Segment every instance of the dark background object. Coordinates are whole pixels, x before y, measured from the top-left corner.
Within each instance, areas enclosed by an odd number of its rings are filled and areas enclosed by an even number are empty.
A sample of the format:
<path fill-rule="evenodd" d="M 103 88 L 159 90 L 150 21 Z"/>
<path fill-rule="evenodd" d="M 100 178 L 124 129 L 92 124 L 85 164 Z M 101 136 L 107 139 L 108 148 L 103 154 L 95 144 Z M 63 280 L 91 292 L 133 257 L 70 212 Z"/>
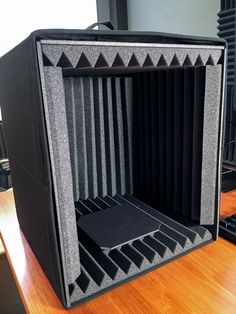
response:
<path fill-rule="evenodd" d="M 235 77 L 235 67 L 236 63 L 235 54 L 235 33 L 236 29 L 235 22 L 236 17 L 235 10 L 235 1 L 221 0 L 221 10 L 218 14 L 218 30 L 219 28 L 218 36 L 226 40 L 228 45 L 227 67 L 226 84 L 226 105 L 225 128 L 224 140 L 223 163 L 223 167 L 232 170 L 236 170 L 236 117 L 235 86 L 236 82 Z M 229 187 L 229 174 L 224 171 L 222 173 L 222 189 L 223 191 L 232 189 L 236 189 L 236 181 L 233 177 L 233 175 L 230 175 L 231 182 Z"/>
<path fill-rule="evenodd" d="M 0 121 L 0 161 L 1 159 L 5 159 L 7 158 L 7 154 L 6 145 L 4 133 L 3 127 L 3 123 L 4 122 Z"/>
<path fill-rule="evenodd" d="M 128 30 L 128 26 L 127 7 L 127 0 L 97 0 L 97 9 L 98 21 L 111 21 L 115 28 L 115 29 L 120 30 Z M 99 26 L 99 29 L 104 30 L 102 29 L 107 29 L 102 26 Z"/>
<path fill-rule="evenodd" d="M 233 215 L 222 220 L 220 222 L 219 234 L 223 237 L 235 244 L 236 244 L 236 214 Z"/>
<path fill-rule="evenodd" d="M 10 188 L 11 186 L 10 168 L 8 159 L 4 159 L 0 160 L 0 190 L 6 190 Z"/>
<path fill-rule="evenodd" d="M 222 192 L 227 192 L 232 190 L 235 189 L 236 177 L 236 171 L 234 169 L 228 168 L 224 168 L 223 166 L 222 173 Z"/>

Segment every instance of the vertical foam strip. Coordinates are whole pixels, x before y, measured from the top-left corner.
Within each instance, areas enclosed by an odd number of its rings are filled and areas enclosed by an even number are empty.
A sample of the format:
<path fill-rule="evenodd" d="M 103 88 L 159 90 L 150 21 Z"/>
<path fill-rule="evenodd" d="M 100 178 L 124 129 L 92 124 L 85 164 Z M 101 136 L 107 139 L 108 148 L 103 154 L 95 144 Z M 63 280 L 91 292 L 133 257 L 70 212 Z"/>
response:
<path fill-rule="evenodd" d="M 166 74 L 166 205 L 168 210 L 173 210 L 173 204 L 174 184 L 173 186 L 174 180 L 174 86 L 174 70 L 168 70 Z"/>
<path fill-rule="evenodd" d="M 86 136 L 85 113 L 84 93 L 83 86 L 83 78 L 74 78 L 74 86 L 77 86 L 74 90 L 74 95 L 75 103 L 78 109 L 77 124 L 79 126 L 77 129 L 77 143 L 78 165 L 78 171 L 80 183 L 79 187 L 80 191 L 79 194 L 81 199 L 86 199 L 89 197 L 88 184 L 88 168 L 87 159 Z"/>
<path fill-rule="evenodd" d="M 159 152 L 159 192 L 160 206 L 163 206 L 165 209 L 166 203 L 166 83 L 165 85 L 166 72 L 162 70 L 161 70 L 157 72 L 158 74 L 158 105 L 159 109 L 158 114 L 158 120 Z"/>
<path fill-rule="evenodd" d="M 218 165 L 218 154 L 219 120 L 220 111 L 221 89 L 221 76 L 222 68 L 220 64 L 216 66 L 206 66 L 206 79 L 205 94 L 204 113 L 203 136 L 203 143 L 202 166 L 202 177 L 201 204 L 201 210 L 200 223 L 206 225 L 214 224 L 215 212 L 215 204 L 216 182 L 217 173 Z"/>
<path fill-rule="evenodd" d="M 150 73 L 143 73 L 143 80 L 144 102 L 144 118 L 144 142 L 143 144 L 145 148 L 144 150 L 145 158 L 145 177 L 144 184 L 145 194 L 146 198 L 150 200 L 152 197 L 152 178 L 153 174 L 152 169 L 152 129 L 151 108 L 151 104 L 150 83 Z"/>
<path fill-rule="evenodd" d="M 126 193 L 133 194 L 133 78 L 126 77 L 121 79 L 122 87 L 121 86 L 122 98 L 122 113 L 123 117 L 124 135 L 124 146 L 125 158 L 126 162 L 125 164 L 126 168 L 125 173 L 126 171 Z"/>
<path fill-rule="evenodd" d="M 77 117 L 77 112 L 75 104 L 74 95 L 74 82 L 72 77 L 64 77 L 65 95 L 66 108 L 67 122 L 68 129 L 69 143 L 70 149 L 71 165 L 72 169 L 73 185 L 74 197 L 75 201 L 78 201 L 79 197 L 79 186 L 78 165 L 77 142 L 77 123 L 76 125 Z"/>
<path fill-rule="evenodd" d="M 113 116 L 112 95 L 111 78 L 107 77 L 109 78 L 102 78 L 103 86 L 104 109 L 105 138 L 106 155 L 107 175 L 108 194 L 112 196 L 116 194 L 116 167 L 115 158 L 114 135 Z"/>
<path fill-rule="evenodd" d="M 228 87 L 227 88 L 227 95 L 226 102 L 227 100 L 226 107 L 226 121 L 225 126 L 224 147 L 224 160 L 228 160 L 229 158 L 229 144 L 228 144 L 230 140 L 229 138 L 230 122 L 229 124 L 230 118 L 230 105 L 232 92 L 232 88 Z"/>
<path fill-rule="evenodd" d="M 139 117 L 140 113 L 139 108 L 139 93 L 140 95 L 139 85 L 138 80 L 139 82 L 139 74 L 138 74 L 134 76 L 133 81 L 133 108 L 134 106 L 133 115 L 133 154 L 132 158 L 133 164 L 133 181 L 134 195 L 140 195 L 140 166 L 139 168 L 140 162 L 140 157 L 141 157 L 139 153 L 140 150 L 139 145 L 140 147 L 139 134 L 140 127 L 139 124 Z"/>
<path fill-rule="evenodd" d="M 158 140 L 158 94 L 157 77 L 158 79 L 157 73 L 153 72 L 149 75 L 151 75 L 150 79 L 151 79 L 150 83 L 151 105 L 151 109 L 152 131 L 152 144 L 151 142 L 152 148 L 152 173 L 153 171 L 152 178 L 152 198 L 156 203 L 158 200 L 158 194 L 159 186 L 158 181 L 159 171 L 158 167 L 159 161 Z"/>
<path fill-rule="evenodd" d="M 92 78 L 88 77 L 83 77 L 84 99 L 85 120 L 86 132 L 86 144 L 87 152 L 88 174 L 88 179 L 89 197 L 94 198 L 98 196 L 97 181 L 97 171 L 96 150 L 95 127 L 94 114 L 94 110 L 93 87 L 93 83 Z"/>
<path fill-rule="evenodd" d="M 193 152 L 192 167 L 192 191 L 191 220 L 200 220 L 200 210 L 201 180 L 202 151 L 203 126 L 204 101 L 205 91 L 205 67 L 196 67 L 194 70 L 195 74 L 194 75 L 194 103 L 193 126 L 193 135 L 192 148 Z"/>
<path fill-rule="evenodd" d="M 114 130 L 115 148 L 116 168 L 117 190 L 118 194 L 122 194 L 121 195 L 125 194 L 126 190 L 126 186 L 125 165 L 124 144 L 123 123 L 122 111 L 121 98 L 121 78 L 113 78 L 112 81 L 112 92 L 113 106 Z"/>
<path fill-rule="evenodd" d="M 194 68 L 185 68 L 184 71 L 184 118 L 183 125 L 184 129 L 183 134 L 183 203 L 182 212 L 183 216 L 191 216 L 191 203 L 192 181 L 192 149 L 193 127 L 193 104 L 194 82 Z"/>
<path fill-rule="evenodd" d="M 229 104 L 230 110 L 230 119 L 229 117 L 230 124 L 229 128 L 230 132 L 229 143 L 229 157 L 228 155 L 229 161 L 233 161 L 234 148 L 234 144 L 233 142 L 235 138 L 234 130 L 235 126 L 230 122 L 234 121 L 233 116 L 234 112 L 233 108 L 234 94 L 234 90 L 232 89 L 230 105 Z"/>
<path fill-rule="evenodd" d="M 183 184 L 183 116 L 184 112 L 183 108 L 184 100 L 184 69 L 175 69 L 175 89 L 174 98 L 175 96 L 174 105 L 174 211 L 178 212 L 182 212 L 182 206 Z"/>
<path fill-rule="evenodd" d="M 44 69 L 44 81 L 42 83 L 45 95 L 45 109 L 49 142 L 51 163 L 53 178 L 58 224 L 58 229 L 60 240 L 62 261 L 66 278 L 67 284 L 73 283 L 80 273 L 80 265 L 76 219 L 74 206 L 73 187 L 71 168 L 69 150 L 69 143 L 66 117 L 65 100 L 62 72 L 60 68 L 46 67 Z"/>
<path fill-rule="evenodd" d="M 144 183 L 145 173 L 145 155 L 144 134 L 144 99 L 143 80 L 143 76 L 140 72 L 137 76 L 137 90 L 138 88 L 137 94 L 138 96 L 137 101 L 138 119 L 136 127 L 138 130 L 138 142 L 139 140 L 138 147 L 139 163 L 137 171 L 137 175 L 139 175 L 139 188 L 138 192 L 143 198 L 145 195 L 145 187 Z"/>
<path fill-rule="evenodd" d="M 236 161 L 236 141 L 235 143 L 236 137 L 236 127 L 234 123 L 233 125 L 234 135 L 233 144 L 232 142 L 233 148 L 233 163 L 235 163 Z M 235 116 L 236 115 L 235 108 L 236 106 L 233 99 L 232 102 L 231 101 L 233 108 L 233 121 L 235 121 Z"/>
<path fill-rule="evenodd" d="M 103 196 L 103 197 L 107 195 L 107 175 L 106 168 L 105 139 L 104 118 L 103 97 L 102 82 L 102 78 L 93 78 L 94 90 L 94 103 L 95 125 L 96 146 L 97 158 L 97 167 L 98 173 L 97 177 L 98 183 L 98 192 L 99 196 Z"/>

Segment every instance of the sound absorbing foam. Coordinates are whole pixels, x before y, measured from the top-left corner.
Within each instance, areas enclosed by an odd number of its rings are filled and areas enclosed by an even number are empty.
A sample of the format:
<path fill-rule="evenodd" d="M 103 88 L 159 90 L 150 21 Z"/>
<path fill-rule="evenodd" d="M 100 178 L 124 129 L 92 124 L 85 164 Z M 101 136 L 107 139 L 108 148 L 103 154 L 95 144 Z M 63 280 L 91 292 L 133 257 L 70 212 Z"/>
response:
<path fill-rule="evenodd" d="M 180 223 L 162 214 L 156 210 L 146 205 L 130 195 L 121 196 L 116 195 L 113 197 L 108 197 L 96 199 L 91 199 L 86 203 L 87 207 L 92 213 L 105 210 L 118 205 L 135 207 L 135 209 L 143 212 L 154 218 L 159 225 L 159 230 L 155 233 L 123 245 L 121 247 L 105 251 L 100 250 L 80 229 L 78 231 L 81 261 L 81 274 L 72 285 L 71 294 L 70 299 L 72 303 L 85 300 L 90 296 L 122 281 L 168 261 L 169 260 L 212 239 L 210 232 L 205 228 L 192 223 Z M 82 209 L 84 201 L 80 201 L 77 205 L 78 214 Z M 100 207 L 103 202 L 104 208 Z M 83 215 L 79 214 L 79 218 Z"/>
<path fill-rule="evenodd" d="M 61 68 L 49 67 L 44 69 L 44 80 L 42 86 L 45 99 L 45 105 L 48 133 L 49 146 L 51 152 L 50 156 L 54 182 L 54 186 L 56 198 L 59 233 L 62 258 L 62 262 L 64 266 L 64 274 L 67 284 L 72 283 L 80 273 L 79 252 L 77 242 L 76 218 L 74 209 L 72 176 L 69 155 L 69 150 L 67 128 L 66 116 L 64 98 L 65 100 Z"/>
<path fill-rule="evenodd" d="M 219 118 L 220 114 L 219 109 L 220 98 L 221 74 L 221 65 L 215 66 L 206 66 L 206 83 L 205 92 L 204 115 L 203 138 L 202 168 L 201 200 L 201 214 L 200 223 L 204 225 L 213 224 L 215 217 L 215 201 L 214 196 L 213 198 L 216 183 L 217 163 L 218 132 Z"/>
<path fill-rule="evenodd" d="M 47 64 L 41 66 L 45 110 L 56 198 L 63 267 L 69 291 L 71 303 L 80 301 L 119 282 L 186 252 L 212 239 L 210 232 L 198 224 L 213 224 L 215 216 L 215 182 L 217 175 L 218 128 L 219 118 L 221 75 L 221 66 L 216 66 L 222 53 L 221 49 L 162 47 L 142 47 L 120 46 L 113 43 L 102 45 L 65 44 L 42 43 L 43 54 Z M 80 230 L 76 231 L 76 219 L 93 212 L 119 205 L 128 205 L 148 213 L 160 222 L 160 230 L 153 235 L 145 236 L 104 253 Z M 194 220 L 197 224 L 178 223 L 157 210 Z M 93 71 L 87 76 L 78 76 L 77 69 L 91 67 Z M 128 76 L 113 75 L 124 68 L 129 72 Z M 139 73 L 145 65 L 154 72 Z M 101 68 L 107 69 L 106 75 L 99 76 Z M 205 147 L 198 139 L 202 134 Z M 204 115 L 204 125 L 199 122 Z M 74 210 L 74 200 L 76 208 L 76 218 Z M 143 201 L 133 198 L 132 194 Z"/>
<path fill-rule="evenodd" d="M 102 43 L 92 42 L 80 42 L 58 41 L 56 42 L 48 40 L 43 42 L 42 47 L 42 51 L 54 66 L 57 66 L 62 55 L 66 55 L 66 56 L 70 62 L 64 68 L 71 68 L 70 63 L 73 68 L 84 68 L 84 62 L 80 63 L 80 59 L 86 57 L 86 69 L 90 63 L 92 69 L 109 68 L 130 68 L 134 67 L 136 69 L 145 66 L 146 58 L 150 59 L 148 65 L 153 64 L 154 67 L 163 66 L 163 63 L 159 61 L 164 58 L 167 66 L 176 66 L 176 61 L 181 67 L 185 61 L 190 59 L 193 66 L 200 55 L 204 66 L 207 65 L 210 55 L 215 65 L 217 64 L 221 56 L 221 49 L 215 49 L 210 46 L 206 49 L 195 46 L 194 49 L 187 46 L 181 48 L 176 46 L 172 47 L 165 47 L 162 45 L 149 45 L 145 46 L 128 44 L 120 46 L 119 43 L 109 42 Z M 99 62 L 101 55 L 106 62 L 102 66 Z M 138 61 L 135 65 L 131 62 L 134 58 Z M 117 64 L 117 57 L 120 60 Z"/>
<path fill-rule="evenodd" d="M 76 201 L 79 199 L 94 198 L 100 196 L 129 193 L 133 190 L 132 183 L 132 78 L 102 78 L 82 77 L 76 78 L 64 77 L 66 109 L 69 137 L 73 178 L 74 196 Z"/>

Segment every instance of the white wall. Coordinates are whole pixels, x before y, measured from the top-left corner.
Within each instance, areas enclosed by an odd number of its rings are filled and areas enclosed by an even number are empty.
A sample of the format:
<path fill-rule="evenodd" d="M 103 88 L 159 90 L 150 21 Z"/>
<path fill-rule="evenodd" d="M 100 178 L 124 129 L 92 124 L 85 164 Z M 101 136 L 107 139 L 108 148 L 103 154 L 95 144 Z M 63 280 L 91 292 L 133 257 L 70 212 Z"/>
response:
<path fill-rule="evenodd" d="M 50 28 L 67 28 L 82 29 L 97 21 L 96 0 L 2 0 L 1 3 L 0 30 L 0 56 L 4 54 L 28 36 L 33 31 L 37 29 Z"/>
<path fill-rule="evenodd" d="M 97 21 L 97 15 L 96 0 L 28 0 L 2 0 L 1 3 L 0 30 L 0 57 L 14 47 L 28 36 L 33 31 L 38 29 L 53 28 L 61 28 L 82 29 Z M 1 113 L 0 109 L 0 120 L 2 120 Z"/>
<path fill-rule="evenodd" d="M 217 36 L 217 14 L 220 9 L 220 0 L 127 0 L 129 30 L 150 30 L 164 32 L 184 34 L 188 35 L 211 36 Z"/>

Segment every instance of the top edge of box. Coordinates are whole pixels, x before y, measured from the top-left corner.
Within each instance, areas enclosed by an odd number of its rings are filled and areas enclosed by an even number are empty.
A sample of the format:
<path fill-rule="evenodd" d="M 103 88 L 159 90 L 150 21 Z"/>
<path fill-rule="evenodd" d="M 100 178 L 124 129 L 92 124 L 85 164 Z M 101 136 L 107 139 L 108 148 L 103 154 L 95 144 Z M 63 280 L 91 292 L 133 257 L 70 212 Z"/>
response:
<path fill-rule="evenodd" d="M 166 33 L 147 31 L 131 31 L 113 30 L 111 31 L 95 30 L 55 29 L 46 29 L 44 30 L 37 30 L 31 33 L 29 37 L 34 41 L 49 40 L 76 40 L 105 41 L 113 41 L 136 42 L 155 43 L 178 44 L 210 45 L 225 46 L 226 40 L 215 37 L 206 37 L 183 35 Z"/>

